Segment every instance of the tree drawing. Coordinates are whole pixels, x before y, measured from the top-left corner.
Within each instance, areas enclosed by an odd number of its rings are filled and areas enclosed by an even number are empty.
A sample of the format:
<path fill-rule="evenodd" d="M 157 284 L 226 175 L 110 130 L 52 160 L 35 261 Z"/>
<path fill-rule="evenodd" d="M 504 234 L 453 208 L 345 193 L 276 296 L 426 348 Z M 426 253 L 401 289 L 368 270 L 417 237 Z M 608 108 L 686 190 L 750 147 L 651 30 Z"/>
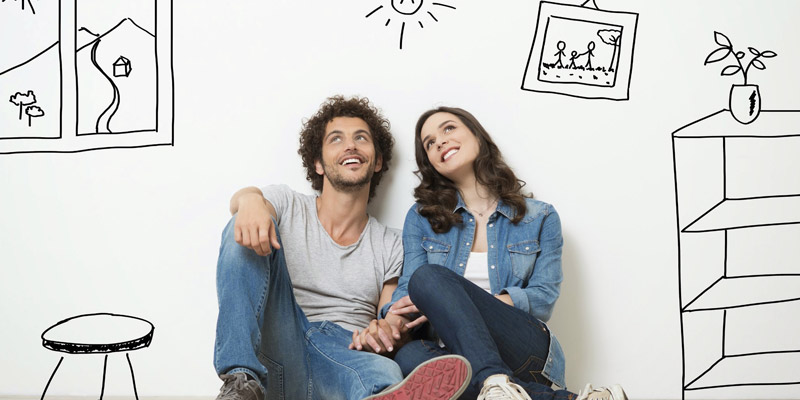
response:
<path fill-rule="evenodd" d="M 22 120 L 23 110 L 24 107 L 29 106 L 36 103 L 36 99 L 35 95 L 32 90 L 28 90 L 26 95 L 19 92 L 10 97 L 10 102 L 18 106 L 19 108 L 19 119 Z"/>
<path fill-rule="evenodd" d="M 612 71 L 617 55 L 617 50 L 620 45 L 620 41 L 621 31 L 612 29 L 603 29 L 605 30 L 600 30 L 596 33 L 602 40 L 606 44 L 614 46 L 614 50 L 612 56 L 611 62 L 609 66 L 609 71 Z"/>
<path fill-rule="evenodd" d="M 35 11 L 31 2 L 31 0 L 20 0 L 21 6 L 21 8 L 24 12 L 25 8 L 25 3 L 27 2 L 32 13 L 35 14 Z M 2 0 L 2 2 L 6 2 L 6 0 Z M 16 1 L 18 0 L 13 0 Z"/>
<path fill-rule="evenodd" d="M 32 118 L 40 117 L 45 115 L 44 111 L 39 107 L 37 106 L 28 106 L 25 110 L 26 115 L 28 115 L 28 125 L 30 128 Z"/>

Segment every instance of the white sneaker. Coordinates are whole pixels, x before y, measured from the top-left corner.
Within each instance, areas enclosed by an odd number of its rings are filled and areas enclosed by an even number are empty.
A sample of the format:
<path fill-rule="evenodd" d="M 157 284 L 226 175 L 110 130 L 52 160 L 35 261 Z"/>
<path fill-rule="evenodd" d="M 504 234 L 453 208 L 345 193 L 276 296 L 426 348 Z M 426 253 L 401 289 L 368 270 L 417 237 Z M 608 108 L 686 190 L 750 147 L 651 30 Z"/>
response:
<path fill-rule="evenodd" d="M 628 399 L 624 391 L 621 386 L 617 384 L 606 387 L 601 387 L 594 389 L 591 384 L 587 384 L 584 389 L 580 392 L 577 400 L 626 400 Z"/>
<path fill-rule="evenodd" d="M 531 400 L 530 396 L 526 393 L 522 387 L 517 384 L 510 382 L 509 377 L 505 375 L 497 374 L 489 377 L 485 380 L 482 388 L 477 400 Z"/>

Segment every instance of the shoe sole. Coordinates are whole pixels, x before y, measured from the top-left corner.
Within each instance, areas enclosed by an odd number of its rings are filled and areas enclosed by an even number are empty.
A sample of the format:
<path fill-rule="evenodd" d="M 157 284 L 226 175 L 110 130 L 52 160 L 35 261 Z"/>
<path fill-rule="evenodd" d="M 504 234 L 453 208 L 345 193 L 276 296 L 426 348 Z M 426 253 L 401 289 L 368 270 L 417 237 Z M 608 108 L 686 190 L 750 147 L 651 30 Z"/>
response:
<path fill-rule="evenodd" d="M 429 360 L 419 365 L 399 384 L 384 392 L 367 397 L 366 400 L 455 400 L 463 393 L 470 381 L 472 373 L 470 364 L 464 357 L 457 355 L 446 355 Z"/>

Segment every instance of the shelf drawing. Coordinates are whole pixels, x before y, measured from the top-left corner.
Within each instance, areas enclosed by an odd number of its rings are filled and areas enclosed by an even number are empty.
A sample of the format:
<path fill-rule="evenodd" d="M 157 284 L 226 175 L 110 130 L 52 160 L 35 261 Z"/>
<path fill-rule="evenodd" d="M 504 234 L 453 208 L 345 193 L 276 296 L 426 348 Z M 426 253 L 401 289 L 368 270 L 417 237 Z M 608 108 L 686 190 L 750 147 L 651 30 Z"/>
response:
<path fill-rule="evenodd" d="M 75 153 L 100 149 L 160 146 L 174 144 L 174 93 L 172 59 L 172 1 L 140 0 L 61 0 L 40 5 L 35 15 L 11 19 L 5 13 L 0 16 L 0 25 L 8 18 L 19 27 L 20 32 L 32 31 L 30 35 L 21 35 L 25 41 L 31 41 L 26 53 L 11 54 L 16 61 L 9 65 L 0 65 L 0 88 L 10 88 L 11 92 L 0 94 L 10 100 L 0 111 L 0 154 L 39 153 Z M 62 39 L 66 35 L 74 37 L 75 49 L 66 48 Z M 0 52 L 5 52 L 6 45 L 0 44 Z"/>
<path fill-rule="evenodd" d="M 757 343 L 758 351 L 752 351 L 753 341 L 747 335 L 752 319 L 765 318 L 758 326 L 767 331 L 787 314 L 800 313 L 800 264 L 793 262 L 796 244 L 800 238 L 800 157 L 800 110 L 762 110 L 759 118 L 748 125 L 738 123 L 727 110 L 720 110 L 673 131 L 672 142 L 678 242 L 678 273 L 683 367 L 682 398 L 692 391 L 749 386 L 800 385 L 800 340 L 794 334 L 777 341 Z"/>
<path fill-rule="evenodd" d="M 730 277 L 721 277 L 696 298 L 688 303 L 682 310 L 685 312 L 716 310 L 729 309 L 770 304 L 800 300 L 800 275 L 781 274 L 773 275 L 744 276 Z"/>
<path fill-rule="evenodd" d="M 685 227 L 681 232 L 705 232 L 766 226 L 790 224 L 800 224 L 800 195 L 788 195 L 786 196 L 769 196 L 739 199 L 725 199 L 716 205 L 702 216 Z"/>
<path fill-rule="evenodd" d="M 388 0 L 390 6 L 380 5 L 369 12 L 364 18 L 369 18 L 373 16 L 379 17 L 382 13 L 379 12 L 384 9 L 393 11 L 384 23 L 384 27 L 389 27 L 392 22 L 392 17 L 399 21 L 399 49 L 403 50 L 404 36 L 407 22 L 418 25 L 420 29 L 423 29 L 426 23 L 438 22 L 439 20 L 434 13 L 438 9 L 446 9 L 455 10 L 457 7 L 441 2 L 430 2 L 430 7 L 425 6 L 425 0 Z"/>
<path fill-rule="evenodd" d="M 629 96 L 630 80 L 633 63 L 633 54 L 638 17 L 636 13 L 601 10 L 594 1 L 587 0 L 579 6 L 541 1 L 535 33 L 523 78 L 522 90 L 560 94 L 579 98 L 594 99 L 627 100 Z"/>
<path fill-rule="evenodd" d="M 768 352 L 770 353 L 735 355 L 729 355 L 721 358 L 710 368 L 687 385 L 685 389 L 689 391 L 698 390 L 742 386 L 789 385 L 800 384 L 800 377 L 797 372 L 800 368 L 800 352 Z M 773 368 L 776 363 L 783 365 L 791 365 L 795 368 Z"/>

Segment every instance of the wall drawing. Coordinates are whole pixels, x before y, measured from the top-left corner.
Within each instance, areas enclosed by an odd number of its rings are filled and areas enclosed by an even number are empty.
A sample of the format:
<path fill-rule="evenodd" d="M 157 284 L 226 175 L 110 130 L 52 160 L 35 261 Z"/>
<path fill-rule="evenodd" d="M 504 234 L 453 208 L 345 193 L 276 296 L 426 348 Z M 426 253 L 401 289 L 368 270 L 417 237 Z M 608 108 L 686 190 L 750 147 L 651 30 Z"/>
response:
<path fill-rule="evenodd" d="M 10 15 L 10 10 L 0 9 L 0 23 L 8 22 L 14 31 L 31 33 L 20 37 L 31 44 L 24 46 L 27 51 L 12 51 L 9 65 L 0 65 L 0 89 L 9 88 L 7 93 L 0 93 L 10 101 L 0 109 L 0 154 L 47 152 L 78 152 L 101 149 L 143 147 L 173 144 L 172 2 L 151 0 L 62 0 L 39 5 L 36 11 L 21 18 L 19 10 Z M 74 37 L 75 49 L 66 48 L 61 39 L 64 34 Z M 1 49 L 21 47 L 0 44 Z"/>
<path fill-rule="evenodd" d="M 800 365 L 800 341 L 785 316 L 800 313 L 800 267 L 794 256 L 800 235 L 800 159 L 800 110 L 762 110 L 758 118 L 745 123 L 725 108 L 675 130 L 672 135 L 678 240 L 678 268 L 682 355 L 682 399 L 689 394 L 726 388 L 725 397 L 738 387 L 800 385 L 796 369 L 775 367 L 779 365 Z M 720 61 L 732 55 L 737 59 L 723 69 L 723 76 L 746 71 L 741 69 L 744 52 L 734 50 L 727 36 L 716 31 L 715 40 L 720 47 L 709 54 L 705 64 Z M 760 51 L 751 47 L 751 65 L 757 66 L 760 58 L 773 58 L 776 54 L 769 50 Z M 715 398 L 721 394 L 704 394 Z"/>
<path fill-rule="evenodd" d="M 579 6 L 541 1 L 534 38 L 523 78 L 522 90 L 561 94 L 580 98 L 622 100 L 628 100 L 638 13 L 600 10 L 594 1 L 587 1 Z"/>
<path fill-rule="evenodd" d="M 130 371 L 133 392 L 136 399 L 139 400 L 134 371 L 129 352 L 148 347 L 152 341 L 154 330 L 153 324 L 142 318 L 126 315 L 107 313 L 95 313 L 75 316 L 60 321 L 46 329 L 41 336 L 43 347 L 53 351 L 75 355 L 86 354 L 105 354 L 103 364 L 102 378 L 99 399 L 103 400 L 109 354 L 124 352 Z M 44 400 L 46 394 L 64 360 L 64 356 L 61 356 L 49 378 L 40 399 Z"/>
<path fill-rule="evenodd" d="M 26 3 L 28 9 L 32 14 L 36 13 L 32 3 L 31 0 L 12 0 L 15 2 L 19 2 L 22 11 L 24 12 L 26 9 Z M 8 0 L 2 0 L 2 2 L 6 2 Z"/>
<path fill-rule="evenodd" d="M 772 50 L 761 51 L 753 47 L 747 47 L 751 59 L 743 65 L 746 55 L 744 51 L 734 49 L 730 39 L 724 33 L 714 32 L 714 40 L 720 47 L 711 52 L 705 59 L 705 65 L 733 58 L 732 62 L 721 70 L 720 76 L 733 76 L 741 73 L 744 83 L 732 85 L 729 97 L 729 108 L 734 118 L 740 123 L 747 124 L 757 119 L 761 109 L 761 98 L 758 86 L 748 82 L 748 75 L 753 67 L 758 70 L 765 70 L 766 66 L 762 59 L 774 58 L 778 55 Z"/>
<path fill-rule="evenodd" d="M 403 49 L 404 34 L 407 22 L 413 25 L 418 25 L 421 30 L 426 24 L 440 21 L 434 13 L 440 9 L 447 9 L 456 10 L 454 6 L 440 2 L 430 2 L 426 3 L 425 0 L 388 0 L 389 6 L 383 4 L 372 10 L 366 15 L 366 19 L 375 16 L 376 19 L 384 14 L 381 10 L 391 10 L 383 26 L 389 27 L 392 22 L 392 18 L 400 22 L 395 22 L 392 26 L 399 25 L 399 50 Z"/>
<path fill-rule="evenodd" d="M 9 0 L 0 4 L 0 33 L 6 40 L 0 41 L 0 119 L 0 144 L 3 140 L 23 138 L 58 138 L 60 134 L 60 115 L 62 92 L 61 64 L 59 46 L 60 41 L 59 20 L 60 7 L 58 2 L 50 1 L 37 4 L 38 10 L 34 10 L 31 0 L 17 0 L 13 2 Z M 15 6 L 16 1 L 22 8 Z"/>

